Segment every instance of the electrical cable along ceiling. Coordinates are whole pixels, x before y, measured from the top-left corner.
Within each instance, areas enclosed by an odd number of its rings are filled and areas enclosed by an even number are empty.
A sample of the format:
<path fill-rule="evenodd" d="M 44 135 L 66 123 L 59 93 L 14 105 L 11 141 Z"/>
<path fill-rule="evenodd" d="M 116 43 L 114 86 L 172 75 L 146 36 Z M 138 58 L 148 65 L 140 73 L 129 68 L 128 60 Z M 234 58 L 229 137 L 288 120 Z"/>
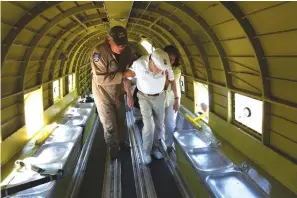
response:
<path fill-rule="evenodd" d="M 63 2 L 15 2 L 1 2 L 1 84 L 2 142 L 24 125 L 24 94 L 34 90 L 42 86 L 44 110 L 54 104 L 52 97 L 52 81 L 76 72 L 78 93 L 82 94 L 91 89 L 89 58 L 89 50 L 99 43 L 104 42 L 109 28 L 115 25 L 121 25 L 127 28 L 131 47 L 142 54 L 146 53 L 139 43 L 144 37 L 155 46 L 162 48 L 166 45 L 173 44 L 177 46 L 182 56 L 183 75 L 185 79 L 185 97 L 195 102 L 193 81 L 209 84 L 210 109 L 213 113 L 228 122 L 233 122 L 234 97 L 229 98 L 235 93 L 242 94 L 263 101 L 263 135 L 255 135 L 262 143 L 275 150 L 293 162 L 297 161 L 297 46 L 297 2 L 154 2 L 125 2 L 71 1 Z M 288 127 L 284 131 L 283 126 Z"/>

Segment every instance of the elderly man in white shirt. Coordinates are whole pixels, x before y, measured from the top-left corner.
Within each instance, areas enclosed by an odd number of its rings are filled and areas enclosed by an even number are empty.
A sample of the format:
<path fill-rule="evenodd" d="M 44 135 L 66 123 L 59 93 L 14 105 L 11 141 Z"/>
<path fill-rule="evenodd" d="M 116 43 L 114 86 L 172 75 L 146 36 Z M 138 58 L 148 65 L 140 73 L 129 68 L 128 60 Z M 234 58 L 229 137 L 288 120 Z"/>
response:
<path fill-rule="evenodd" d="M 144 159 L 144 163 L 147 164 L 151 163 L 151 154 L 157 159 L 163 159 L 162 153 L 158 150 L 158 143 L 159 135 L 162 133 L 164 120 L 165 96 L 164 88 L 166 80 L 166 75 L 168 75 L 168 79 L 171 85 L 172 90 L 174 94 L 174 99 L 175 101 L 173 107 L 176 112 L 179 106 L 178 97 L 176 89 L 176 84 L 174 80 L 174 75 L 170 63 L 169 57 L 167 53 L 161 49 L 158 48 L 153 51 L 151 55 L 146 55 L 141 57 L 133 63 L 130 69 L 136 73 L 135 78 L 137 78 L 137 87 L 139 91 L 137 95 L 139 102 L 144 125 L 142 132 L 143 143 Z M 127 102 L 129 107 L 132 108 L 134 103 L 133 98 L 131 92 L 131 82 L 132 78 L 128 78 L 126 83 L 127 89 Z"/>

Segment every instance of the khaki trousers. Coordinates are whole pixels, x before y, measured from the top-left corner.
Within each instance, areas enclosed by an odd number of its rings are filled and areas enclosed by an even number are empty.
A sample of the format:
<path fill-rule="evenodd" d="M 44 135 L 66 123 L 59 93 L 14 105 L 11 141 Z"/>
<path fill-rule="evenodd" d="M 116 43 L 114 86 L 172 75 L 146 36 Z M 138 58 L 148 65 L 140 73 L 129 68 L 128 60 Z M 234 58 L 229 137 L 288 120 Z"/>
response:
<path fill-rule="evenodd" d="M 164 118 L 165 95 L 165 92 L 164 92 L 157 96 L 149 96 L 138 91 L 137 96 L 138 98 L 144 126 L 142 131 L 143 147 L 143 151 L 149 154 L 151 153 L 153 146 L 154 148 L 158 146 L 158 142 L 159 136 L 163 130 Z"/>
<path fill-rule="evenodd" d="M 124 99 L 124 94 L 119 94 L 122 90 L 122 85 L 116 86 L 110 86 L 110 88 L 116 90 L 109 90 L 108 86 L 101 87 L 92 82 L 92 89 L 96 105 L 101 122 L 103 126 L 104 132 L 104 137 L 107 145 L 112 146 L 118 146 L 119 142 L 127 140 L 127 134 L 126 113 Z"/>

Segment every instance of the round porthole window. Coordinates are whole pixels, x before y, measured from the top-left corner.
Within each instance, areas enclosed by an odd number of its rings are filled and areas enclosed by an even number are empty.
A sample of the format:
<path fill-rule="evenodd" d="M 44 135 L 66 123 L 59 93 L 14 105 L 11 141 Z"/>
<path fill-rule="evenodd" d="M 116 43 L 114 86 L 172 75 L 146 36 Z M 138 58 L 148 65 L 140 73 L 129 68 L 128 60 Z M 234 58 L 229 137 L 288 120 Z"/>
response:
<path fill-rule="evenodd" d="M 244 117 L 251 117 L 251 112 L 250 108 L 246 107 L 243 109 L 243 113 Z"/>

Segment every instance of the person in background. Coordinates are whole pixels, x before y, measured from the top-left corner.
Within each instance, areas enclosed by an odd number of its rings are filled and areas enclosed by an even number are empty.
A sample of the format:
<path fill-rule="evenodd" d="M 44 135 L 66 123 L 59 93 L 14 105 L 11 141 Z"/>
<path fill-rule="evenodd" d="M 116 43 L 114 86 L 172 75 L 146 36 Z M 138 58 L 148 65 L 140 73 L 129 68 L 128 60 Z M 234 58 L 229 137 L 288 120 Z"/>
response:
<path fill-rule="evenodd" d="M 174 95 L 172 89 L 171 85 L 169 82 L 168 78 L 166 79 L 165 88 L 166 97 L 165 106 L 165 117 L 164 122 L 165 136 L 164 138 L 164 134 L 161 134 L 161 138 L 165 139 L 165 143 L 167 148 L 167 152 L 171 152 L 173 148 L 173 133 L 175 129 L 176 123 L 176 119 L 177 113 L 174 108 L 174 105 L 176 101 L 175 98 L 178 97 L 178 104 L 180 104 L 181 90 L 180 86 L 181 68 L 179 64 L 180 53 L 179 52 L 177 48 L 173 45 L 169 45 L 164 48 L 165 53 L 166 51 L 169 56 L 170 62 L 174 75 L 174 76 L 176 87 L 177 96 Z"/>
<path fill-rule="evenodd" d="M 198 111 L 198 114 L 199 116 L 204 115 L 200 118 L 203 118 L 207 120 L 208 120 L 207 111 L 208 113 L 208 105 L 203 102 L 200 104 L 201 111 Z"/>
<path fill-rule="evenodd" d="M 202 102 L 200 105 L 201 109 L 202 110 L 197 113 L 200 115 L 207 112 L 208 108 L 208 106 L 204 103 Z"/>
<path fill-rule="evenodd" d="M 174 80 L 174 75 L 170 63 L 169 56 L 164 50 L 157 48 L 151 53 L 153 54 L 143 56 L 137 60 L 133 63 L 130 69 L 135 72 L 137 80 L 137 86 L 138 90 L 137 96 L 138 98 L 144 126 L 142 131 L 143 147 L 143 155 L 144 163 L 147 164 L 152 163 L 151 154 L 157 159 L 163 159 L 162 153 L 161 153 L 158 148 L 160 133 L 162 132 L 164 123 L 165 97 L 164 87 L 166 81 L 166 77 L 168 74 L 168 79 L 170 84 L 171 84 L 174 96 L 174 101 L 173 107 L 176 112 L 179 107 L 179 99 L 176 90 L 176 84 Z M 129 107 L 132 108 L 134 105 L 133 97 L 131 91 L 127 91 L 128 100 L 127 101 Z M 129 81 L 133 78 L 127 78 L 129 79 L 126 84 L 127 86 L 127 90 L 131 90 L 131 85 Z"/>
<path fill-rule="evenodd" d="M 91 50 L 90 57 L 92 72 L 92 89 L 95 102 L 104 131 L 104 136 L 106 143 L 109 147 L 111 158 L 114 159 L 119 158 L 119 154 L 120 150 L 130 150 L 130 145 L 126 142 L 127 138 L 126 113 L 125 109 L 123 79 L 126 77 L 132 77 L 136 75 L 132 70 L 128 70 L 133 61 L 132 51 L 128 46 L 127 48 L 128 41 L 126 29 L 120 26 L 113 26 L 110 30 L 105 43 L 97 46 Z"/>

